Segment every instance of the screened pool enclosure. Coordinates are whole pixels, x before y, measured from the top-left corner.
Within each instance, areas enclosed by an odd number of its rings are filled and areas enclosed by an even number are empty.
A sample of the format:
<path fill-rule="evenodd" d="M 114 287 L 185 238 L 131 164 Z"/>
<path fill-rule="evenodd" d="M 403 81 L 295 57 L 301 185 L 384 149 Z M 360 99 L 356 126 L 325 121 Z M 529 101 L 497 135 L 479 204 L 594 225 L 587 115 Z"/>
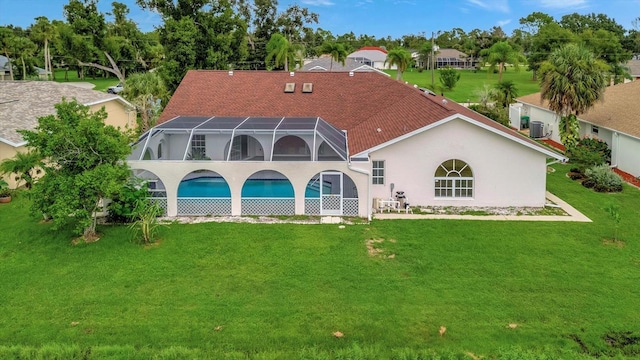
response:
<path fill-rule="evenodd" d="M 168 215 L 329 215 L 366 216 L 366 205 L 358 199 L 358 187 L 365 195 L 368 175 L 350 169 L 346 134 L 320 118 L 285 117 L 281 118 L 249 117 L 194 117 L 180 116 L 153 128 L 139 138 L 128 161 L 136 176 L 147 180 L 152 198 L 165 209 Z"/>

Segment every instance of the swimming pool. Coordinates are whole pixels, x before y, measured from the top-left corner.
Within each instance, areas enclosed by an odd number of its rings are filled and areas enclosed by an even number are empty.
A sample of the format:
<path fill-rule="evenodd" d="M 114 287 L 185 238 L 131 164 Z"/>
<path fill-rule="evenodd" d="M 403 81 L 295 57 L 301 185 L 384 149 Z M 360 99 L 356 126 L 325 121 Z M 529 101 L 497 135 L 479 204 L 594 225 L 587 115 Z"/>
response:
<path fill-rule="evenodd" d="M 200 197 L 227 198 L 231 198 L 230 188 L 224 179 L 220 177 L 200 177 L 182 181 L 178 188 L 178 197 Z M 245 183 L 242 189 L 242 197 L 291 198 L 295 197 L 293 187 L 287 179 L 248 179 Z M 319 198 L 319 190 L 317 187 L 317 182 L 311 181 L 307 186 L 305 193 L 305 197 L 310 198 Z"/>

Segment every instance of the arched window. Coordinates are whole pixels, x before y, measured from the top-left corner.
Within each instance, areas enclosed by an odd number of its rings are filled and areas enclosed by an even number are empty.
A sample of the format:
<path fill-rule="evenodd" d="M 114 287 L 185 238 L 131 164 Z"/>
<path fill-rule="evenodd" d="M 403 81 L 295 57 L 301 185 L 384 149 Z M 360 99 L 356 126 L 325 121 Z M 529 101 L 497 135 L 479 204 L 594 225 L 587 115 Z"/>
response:
<path fill-rule="evenodd" d="M 451 159 L 440 164 L 435 173 L 435 197 L 444 198 L 469 198 L 473 197 L 473 188 L 474 182 L 472 170 L 466 162 L 455 159 Z"/>

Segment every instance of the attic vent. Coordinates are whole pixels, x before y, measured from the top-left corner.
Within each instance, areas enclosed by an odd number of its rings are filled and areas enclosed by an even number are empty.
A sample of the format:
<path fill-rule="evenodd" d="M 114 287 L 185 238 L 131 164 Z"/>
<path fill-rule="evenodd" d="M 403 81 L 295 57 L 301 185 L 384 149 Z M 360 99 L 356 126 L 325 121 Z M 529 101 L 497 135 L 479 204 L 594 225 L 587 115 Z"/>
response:
<path fill-rule="evenodd" d="M 296 74 L 294 72 L 290 72 L 290 76 L 292 77 Z"/>
<path fill-rule="evenodd" d="M 228 75 L 231 76 L 233 76 L 233 71 L 228 71 Z"/>
<path fill-rule="evenodd" d="M 350 77 L 353 77 L 354 76 L 354 72 L 352 71 L 350 71 L 349 74 Z"/>
<path fill-rule="evenodd" d="M 311 83 L 303 83 L 302 93 L 312 93 L 313 89 L 313 84 Z"/>
<path fill-rule="evenodd" d="M 286 93 L 293 93 L 295 90 L 295 83 L 286 83 L 284 91 Z"/>

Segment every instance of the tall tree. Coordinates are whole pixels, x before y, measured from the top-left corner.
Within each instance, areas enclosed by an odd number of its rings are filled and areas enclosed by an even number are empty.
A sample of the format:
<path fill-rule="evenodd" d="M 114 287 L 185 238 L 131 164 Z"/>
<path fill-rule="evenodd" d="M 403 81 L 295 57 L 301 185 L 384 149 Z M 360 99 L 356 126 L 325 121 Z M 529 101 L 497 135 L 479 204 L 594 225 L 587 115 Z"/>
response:
<path fill-rule="evenodd" d="M 411 54 L 405 49 L 400 47 L 388 51 L 385 64 L 394 65 L 397 67 L 397 72 L 396 79 L 401 80 L 403 74 L 409 66 L 412 60 Z"/>
<path fill-rule="evenodd" d="M 520 50 L 513 47 L 506 41 L 499 41 L 493 45 L 488 49 L 482 51 L 481 54 L 484 57 L 485 61 L 489 63 L 493 70 L 497 64 L 499 73 L 498 82 L 502 82 L 502 75 L 506 64 L 512 64 L 516 70 L 521 62 L 525 60 Z"/>
<path fill-rule="evenodd" d="M 28 73 L 26 64 L 25 60 L 28 59 L 29 61 L 36 51 L 37 47 L 29 38 L 20 36 L 15 38 L 13 42 L 13 51 L 14 55 L 20 59 L 22 66 L 22 80 L 26 80 L 28 74 L 32 69 L 30 65 Z"/>
<path fill-rule="evenodd" d="M 43 45 L 44 67 L 45 71 L 47 74 L 47 78 L 51 77 L 56 78 L 52 67 L 50 50 L 49 45 L 56 35 L 56 29 L 54 25 L 49 22 L 48 18 L 41 16 L 36 18 L 35 17 L 36 23 L 32 25 L 30 35 L 33 40 Z"/>
<path fill-rule="evenodd" d="M 284 66 L 284 70 L 289 71 L 290 64 L 296 65 L 297 64 L 302 65 L 302 48 L 300 45 L 291 43 L 281 34 L 277 33 L 273 34 L 267 45 L 267 56 L 265 59 L 265 63 L 269 66 L 273 60 L 274 67 Z"/>
<path fill-rule="evenodd" d="M 169 94 L 163 79 L 157 72 L 148 72 L 144 73 L 137 73 L 129 76 L 125 82 L 124 91 L 120 94 L 135 106 L 138 117 L 138 122 L 137 135 L 142 134 L 154 126 L 161 111 L 163 106 L 168 100 Z"/>
<path fill-rule="evenodd" d="M 343 45 L 339 43 L 331 42 L 326 42 L 322 45 L 321 52 L 324 54 L 328 54 L 331 56 L 330 71 L 332 70 L 333 61 L 340 62 L 344 67 L 346 59 L 348 54 Z"/>
<path fill-rule="evenodd" d="M 101 199 L 114 197 L 119 193 L 131 174 L 125 160 L 130 151 L 127 137 L 115 128 L 104 124 L 107 115 L 104 108 L 96 112 L 90 112 L 89 108 L 74 101 L 64 101 L 56 105 L 56 114 L 39 118 L 37 129 L 20 131 L 29 146 L 39 152 L 46 159 L 45 174 L 33 187 L 33 210 L 47 215 L 52 218 L 54 231 L 66 224 L 74 224 L 76 233 L 87 240 L 96 238 L 96 213 Z"/>
<path fill-rule="evenodd" d="M 160 41 L 166 51 L 163 67 L 167 69 L 162 72 L 166 79 L 169 90 L 173 92 L 188 69 L 232 69 L 243 63 L 247 56 L 247 25 L 244 19 L 247 14 L 243 11 L 239 12 L 235 10 L 245 7 L 241 1 L 217 0 L 219 1 L 199 0 L 135 0 L 142 8 L 157 11 L 164 19 L 164 24 L 159 28 L 160 34 Z M 192 43 L 199 46 L 188 45 Z M 177 44 L 179 49 L 174 49 Z"/>
<path fill-rule="evenodd" d="M 550 109 L 558 114 L 561 120 L 559 125 L 561 141 L 570 153 L 579 139 L 579 125 L 577 116 L 585 112 L 602 98 L 607 82 L 607 73 L 609 66 L 601 60 L 596 59 L 594 55 L 582 45 L 568 44 L 552 52 L 548 61 L 544 62 L 540 70 L 541 74 L 541 98 L 548 100 Z"/>
<path fill-rule="evenodd" d="M 625 70 L 625 65 L 632 57 L 632 53 L 624 48 L 616 35 L 604 29 L 593 31 L 589 29 L 581 33 L 580 37 L 587 48 L 598 58 L 606 62 L 611 68 L 611 74 L 615 83 L 620 83 L 626 78 L 632 78 Z"/>
<path fill-rule="evenodd" d="M 528 69 L 532 71 L 533 80 L 537 81 L 538 70 L 543 62 L 548 59 L 550 53 L 563 45 L 577 41 L 577 36 L 569 30 L 563 28 L 555 22 L 550 22 L 540 26 L 538 32 L 532 36 L 532 41 L 527 56 Z"/>
<path fill-rule="evenodd" d="M 0 27 L 0 49 L 8 61 L 7 65 L 9 69 L 10 75 L 10 79 L 14 80 L 13 66 L 13 62 L 12 62 L 10 57 L 14 55 L 13 51 L 15 47 L 14 43 L 16 37 L 12 29 L 5 27 Z"/>

